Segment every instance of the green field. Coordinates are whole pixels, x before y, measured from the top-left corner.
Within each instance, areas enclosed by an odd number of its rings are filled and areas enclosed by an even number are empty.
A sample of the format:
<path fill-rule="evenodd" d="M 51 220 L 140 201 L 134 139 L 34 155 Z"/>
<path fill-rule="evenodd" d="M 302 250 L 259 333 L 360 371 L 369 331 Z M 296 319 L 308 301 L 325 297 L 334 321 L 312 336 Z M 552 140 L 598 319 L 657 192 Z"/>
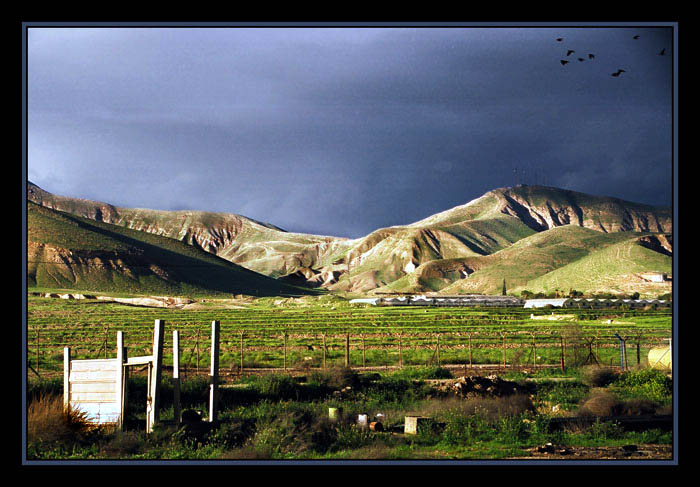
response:
<path fill-rule="evenodd" d="M 150 354 L 153 320 L 162 319 L 166 325 L 166 364 L 171 356 L 172 330 L 179 330 L 183 366 L 189 370 L 205 370 L 208 364 L 211 321 L 218 320 L 221 327 L 221 368 L 239 373 L 242 361 L 243 369 L 278 368 L 319 368 L 345 364 L 346 344 L 351 367 L 378 367 L 422 365 L 484 365 L 513 367 L 526 366 L 560 366 L 563 353 L 565 365 L 577 365 L 594 359 L 603 364 L 619 366 L 619 342 L 614 333 L 627 339 L 628 362 L 636 364 L 638 342 L 640 363 L 645 363 L 649 347 L 662 345 L 671 332 L 672 311 L 668 310 L 526 310 L 522 308 L 483 308 L 355 307 L 334 296 L 307 297 L 298 299 L 262 298 L 240 301 L 209 298 L 195 303 L 193 309 L 147 308 L 93 299 L 71 300 L 28 296 L 28 363 L 42 374 L 59 373 L 62 369 L 62 347 L 71 347 L 75 358 L 113 357 L 117 331 L 122 331 L 131 354 Z"/>

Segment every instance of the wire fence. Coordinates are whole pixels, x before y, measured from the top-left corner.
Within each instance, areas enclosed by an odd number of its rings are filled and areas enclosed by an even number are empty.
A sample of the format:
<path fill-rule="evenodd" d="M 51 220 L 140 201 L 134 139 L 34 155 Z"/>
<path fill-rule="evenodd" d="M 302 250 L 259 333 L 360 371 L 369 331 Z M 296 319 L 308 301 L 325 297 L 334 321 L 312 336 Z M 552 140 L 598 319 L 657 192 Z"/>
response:
<path fill-rule="evenodd" d="M 311 370 L 339 366 L 372 368 L 377 367 L 447 366 L 520 368 L 557 367 L 561 368 L 590 365 L 626 367 L 646 364 L 650 348 L 666 346 L 670 332 L 662 329 L 610 328 L 593 331 L 571 323 L 555 330 L 537 331 L 485 331 L 475 327 L 430 331 L 421 330 L 381 331 L 366 329 L 351 332 L 295 330 L 291 329 L 263 331 L 229 327 L 221 329 L 219 366 L 222 371 L 241 374 L 259 369 L 280 370 Z M 66 325 L 51 327 L 31 327 L 27 329 L 27 348 L 28 372 L 40 377 L 49 377 L 63 372 L 63 347 L 70 347 L 74 358 L 110 358 L 116 355 L 116 332 L 123 329 L 129 356 L 152 354 L 152 330 L 147 326 L 123 326 L 113 324 L 100 327 L 82 327 Z M 172 330 L 180 330 L 180 364 L 183 373 L 205 373 L 210 362 L 210 326 L 166 322 L 164 350 L 164 364 L 172 365 Z"/>

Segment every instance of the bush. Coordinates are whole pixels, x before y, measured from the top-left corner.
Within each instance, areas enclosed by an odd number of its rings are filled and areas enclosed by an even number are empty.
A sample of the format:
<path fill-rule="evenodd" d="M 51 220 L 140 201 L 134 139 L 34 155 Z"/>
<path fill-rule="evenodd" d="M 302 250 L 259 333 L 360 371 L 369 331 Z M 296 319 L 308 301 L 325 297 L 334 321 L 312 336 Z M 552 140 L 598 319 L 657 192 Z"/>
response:
<path fill-rule="evenodd" d="M 615 382 L 619 378 L 619 374 L 613 369 L 606 367 L 587 367 L 582 370 L 582 379 L 585 384 L 592 387 L 605 387 Z"/>
<path fill-rule="evenodd" d="M 647 399 L 664 403 L 670 401 L 673 387 L 673 381 L 662 371 L 650 368 L 646 368 L 636 371 L 630 371 L 625 373 L 616 385 L 616 389 L 623 395 L 627 397 Z"/>
<path fill-rule="evenodd" d="M 544 381 L 535 385 L 536 394 L 539 399 L 552 404 L 559 404 L 561 408 L 565 410 L 576 407 L 587 395 L 590 390 L 589 386 L 579 382 L 566 382 Z"/>
<path fill-rule="evenodd" d="M 222 423 L 218 429 L 210 433 L 208 437 L 208 441 L 213 444 L 223 446 L 229 449 L 240 447 L 254 434 L 256 424 L 254 420 L 248 419 L 242 420 L 234 420 L 226 423 Z"/>
<path fill-rule="evenodd" d="M 290 453 L 298 453 L 311 450 L 323 453 L 331 449 L 337 438 L 337 432 L 333 423 L 326 417 L 316 417 L 308 411 L 293 411 L 286 413 L 279 414 L 263 424 L 258 423 L 256 432 L 251 440 L 254 450 L 259 454 L 271 458 L 281 454 Z"/>
<path fill-rule="evenodd" d="M 101 445 L 100 452 L 110 457 L 114 457 L 118 458 L 143 452 L 145 442 L 142 434 L 137 432 L 127 432 L 117 431 L 109 440 Z"/>
<path fill-rule="evenodd" d="M 623 402 L 623 414 L 632 416 L 649 415 L 655 414 L 658 408 L 658 404 L 655 402 L 648 399 L 632 399 Z"/>
<path fill-rule="evenodd" d="M 610 393 L 599 393 L 601 394 L 596 394 L 586 400 L 579 409 L 579 416 L 594 416 L 603 417 L 620 415 L 623 411 L 623 404 L 619 401 Z"/>
<path fill-rule="evenodd" d="M 90 432 L 96 428 L 88 421 L 86 413 L 72 408 L 64 411 L 63 398 L 57 395 L 42 394 L 28 404 L 27 413 L 27 442 L 41 444 L 56 444 L 67 446 L 78 444 L 87 440 Z"/>
<path fill-rule="evenodd" d="M 449 444 L 466 444 L 491 439 L 494 433 L 493 428 L 486 419 L 478 415 L 464 415 L 455 411 L 448 416 L 445 429 L 442 434 L 443 440 Z"/>
<path fill-rule="evenodd" d="M 271 399 L 291 399 L 297 396 L 298 385 L 292 377 L 287 375 L 265 375 L 256 381 L 253 385 L 253 387 L 258 393 Z"/>
<path fill-rule="evenodd" d="M 356 388 L 361 385 L 361 379 L 357 372 L 350 368 L 342 367 L 335 367 L 324 371 L 316 371 L 311 374 L 310 382 L 322 385 L 331 388 L 340 389 L 350 386 L 348 387 Z"/>

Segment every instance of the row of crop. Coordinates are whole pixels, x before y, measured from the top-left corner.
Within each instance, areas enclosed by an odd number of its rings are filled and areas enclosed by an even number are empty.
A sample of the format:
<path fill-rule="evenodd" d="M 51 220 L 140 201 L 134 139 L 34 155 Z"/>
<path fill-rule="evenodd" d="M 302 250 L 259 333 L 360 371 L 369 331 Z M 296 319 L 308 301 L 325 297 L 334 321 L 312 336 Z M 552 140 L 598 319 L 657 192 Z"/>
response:
<path fill-rule="evenodd" d="M 389 365 L 443 363 L 470 364 L 555 364 L 563 360 L 580 363 L 584 354 L 589 362 L 606 363 L 614 361 L 619 355 L 619 339 L 608 336 L 593 336 L 541 334 L 502 334 L 498 336 L 478 334 L 450 335 L 435 334 L 431 337 L 396 334 L 352 335 L 332 334 L 298 337 L 242 334 L 238 336 L 221 334 L 221 365 L 232 369 L 246 367 L 327 366 L 343 354 L 354 365 Z M 75 358 L 106 358 L 114 355 L 114 343 L 107 338 L 95 336 L 93 340 L 66 341 L 60 344 L 28 343 L 28 363 L 36 370 L 61 370 L 62 346 L 70 346 Z M 181 361 L 185 367 L 204 367 L 208 364 L 209 344 L 206 333 L 180 333 Z M 636 335 L 626 337 L 625 350 L 630 345 L 636 350 L 637 362 L 652 347 L 666 344 L 661 337 Z M 127 335 L 126 340 L 130 355 L 150 354 L 151 341 Z M 165 340 L 166 364 L 172 344 L 166 331 Z"/>

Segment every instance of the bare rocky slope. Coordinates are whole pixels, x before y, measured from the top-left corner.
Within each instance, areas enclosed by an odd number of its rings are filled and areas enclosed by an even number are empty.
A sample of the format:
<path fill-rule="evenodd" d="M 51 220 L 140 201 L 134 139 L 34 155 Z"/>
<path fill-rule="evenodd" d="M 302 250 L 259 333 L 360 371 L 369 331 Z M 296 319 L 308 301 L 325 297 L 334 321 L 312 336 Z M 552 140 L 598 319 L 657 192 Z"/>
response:
<path fill-rule="evenodd" d="M 408 225 L 378 229 L 365 237 L 352 240 L 343 238 L 294 233 L 238 215 L 195 211 L 166 211 L 123 208 L 99 202 L 56 196 L 28 183 L 27 198 L 41 205 L 99 221 L 177 239 L 254 271 L 295 284 L 354 292 L 364 292 L 383 288 L 411 276 L 418 268 L 422 277 L 408 286 L 412 291 L 437 290 L 465 277 L 476 270 L 475 266 L 487 266 L 490 260 L 482 258 L 495 254 L 530 236 L 563 226 L 577 226 L 603 234 L 623 232 L 643 233 L 649 238 L 641 243 L 658 252 L 673 253 L 670 241 L 664 237 L 649 237 L 654 234 L 669 234 L 672 230 L 671 210 L 626 201 L 610 197 L 593 196 L 563 189 L 540 186 L 521 186 L 495 189 L 472 201 Z"/>

